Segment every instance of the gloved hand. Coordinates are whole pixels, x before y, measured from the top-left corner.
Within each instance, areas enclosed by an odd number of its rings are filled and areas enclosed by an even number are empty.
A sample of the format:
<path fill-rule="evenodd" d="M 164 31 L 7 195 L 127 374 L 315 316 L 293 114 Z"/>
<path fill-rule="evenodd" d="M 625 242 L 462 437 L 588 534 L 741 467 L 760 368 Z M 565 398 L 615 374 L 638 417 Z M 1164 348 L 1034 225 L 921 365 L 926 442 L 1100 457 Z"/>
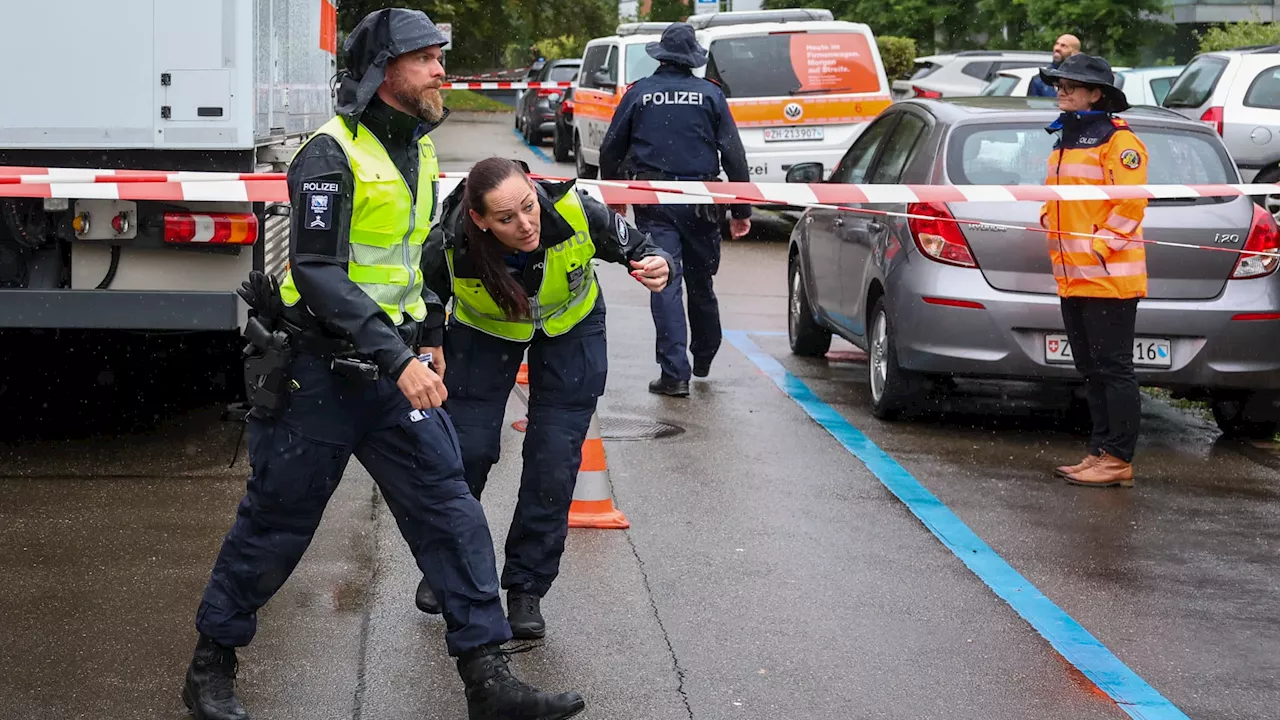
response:
<path fill-rule="evenodd" d="M 283 310 L 283 304 L 280 297 L 278 283 L 274 277 L 256 270 L 251 272 L 248 281 L 242 283 L 241 288 L 236 291 L 241 298 L 262 317 L 269 320 L 278 317 Z"/>

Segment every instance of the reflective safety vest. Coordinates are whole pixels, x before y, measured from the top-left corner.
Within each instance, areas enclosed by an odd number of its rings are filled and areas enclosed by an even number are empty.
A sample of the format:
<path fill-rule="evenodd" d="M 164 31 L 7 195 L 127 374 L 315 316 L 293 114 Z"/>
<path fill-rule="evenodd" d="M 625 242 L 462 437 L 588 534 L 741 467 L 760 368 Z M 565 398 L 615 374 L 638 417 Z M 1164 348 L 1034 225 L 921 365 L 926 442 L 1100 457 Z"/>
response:
<path fill-rule="evenodd" d="M 423 245 L 429 233 L 435 210 L 435 196 L 439 178 L 438 160 L 431 139 L 424 135 L 419 142 L 421 151 L 416 204 L 405 179 L 378 138 L 362 124 L 354 137 L 341 117 L 335 117 L 319 129 L 313 137 L 323 134 L 335 138 L 344 150 L 355 179 L 349 237 L 350 247 L 348 274 L 350 279 L 376 302 L 398 327 L 407 315 L 420 323 L 426 318 L 427 308 L 422 296 L 423 276 L 420 267 Z M 281 296 L 284 303 L 292 308 L 301 298 L 290 271 L 281 286 Z"/>
<path fill-rule="evenodd" d="M 538 329 L 550 336 L 559 336 L 574 327 L 594 309 L 600 291 L 591 263 L 595 253 L 595 245 L 590 235 L 586 215 L 577 192 L 571 189 L 553 206 L 575 231 L 574 236 L 545 250 L 545 265 L 541 284 L 536 297 L 530 298 L 530 317 L 511 319 L 492 297 L 479 279 L 458 277 L 455 266 L 454 248 L 447 248 L 446 256 L 452 280 L 454 300 L 453 316 L 458 322 L 494 336 L 514 341 L 529 341 Z"/>
<path fill-rule="evenodd" d="M 1060 297 L 1144 298 L 1148 292 L 1144 242 L 1141 226 L 1147 204 L 1145 199 L 1119 200 L 1100 200 L 1046 201 L 1041 212 L 1041 223 L 1047 229 L 1104 236 L 1097 238 L 1050 234 L 1047 242 Z M 1123 119 L 1107 118 L 1086 139 L 1100 141 L 1091 145 L 1063 143 L 1050 154 L 1047 185 L 1113 185 L 1146 183 L 1148 155 L 1145 147 Z"/>

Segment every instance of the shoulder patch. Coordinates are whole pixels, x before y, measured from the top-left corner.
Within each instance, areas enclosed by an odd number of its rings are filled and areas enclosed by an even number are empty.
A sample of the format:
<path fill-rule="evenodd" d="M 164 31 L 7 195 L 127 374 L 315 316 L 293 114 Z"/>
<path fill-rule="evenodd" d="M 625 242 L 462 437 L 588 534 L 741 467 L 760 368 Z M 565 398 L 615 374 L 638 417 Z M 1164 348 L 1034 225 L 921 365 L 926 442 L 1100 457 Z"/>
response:
<path fill-rule="evenodd" d="M 625 218 L 621 215 L 615 212 L 615 233 L 617 241 L 623 248 L 627 247 L 629 231 Z"/>
<path fill-rule="evenodd" d="M 1137 170 L 1141 165 L 1141 156 L 1135 149 L 1125 149 L 1120 156 L 1120 161 L 1123 166 L 1131 170 Z"/>
<path fill-rule="evenodd" d="M 1114 127 L 1119 128 L 1129 128 L 1128 124 L 1125 120 L 1120 118 L 1112 117 L 1111 120 Z"/>

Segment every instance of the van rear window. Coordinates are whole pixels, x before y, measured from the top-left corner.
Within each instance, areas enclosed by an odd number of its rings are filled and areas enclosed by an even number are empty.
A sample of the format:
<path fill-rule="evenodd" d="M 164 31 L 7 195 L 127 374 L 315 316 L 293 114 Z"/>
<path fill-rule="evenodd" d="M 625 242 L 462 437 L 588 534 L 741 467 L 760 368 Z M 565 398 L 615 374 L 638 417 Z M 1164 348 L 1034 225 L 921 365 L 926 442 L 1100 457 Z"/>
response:
<path fill-rule="evenodd" d="M 710 56 L 706 76 L 720 84 L 728 98 L 771 97 L 842 92 L 869 93 L 882 91 L 872 51 L 866 37 L 859 33 L 785 33 L 713 40 L 709 48 Z"/>

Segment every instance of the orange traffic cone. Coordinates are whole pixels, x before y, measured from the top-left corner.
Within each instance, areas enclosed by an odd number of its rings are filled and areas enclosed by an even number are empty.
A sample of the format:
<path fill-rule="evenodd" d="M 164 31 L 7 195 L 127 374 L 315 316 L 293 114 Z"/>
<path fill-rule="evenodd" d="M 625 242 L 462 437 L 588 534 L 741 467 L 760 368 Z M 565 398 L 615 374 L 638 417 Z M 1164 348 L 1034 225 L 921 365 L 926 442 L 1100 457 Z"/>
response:
<path fill-rule="evenodd" d="M 522 395 L 527 409 L 529 396 L 528 385 L 528 367 L 527 363 L 522 363 L 518 372 L 516 380 L 516 391 Z M 512 427 L 519 432 L 526 432 L 528 423 L 528 419 L 527 415 L 523 418 L 513 423 Z"/>
<path fill-rule="evenodd" d="M 625 529 L 630 527 L 629 521 L 621 511 L 615 508 L 612 500 L 607 461 L 598 421 L 598 414 L 592 413 L 588 434 L 583 446 L 580 468 L 570 509 L 568 524 L 570 528 Z"/>

